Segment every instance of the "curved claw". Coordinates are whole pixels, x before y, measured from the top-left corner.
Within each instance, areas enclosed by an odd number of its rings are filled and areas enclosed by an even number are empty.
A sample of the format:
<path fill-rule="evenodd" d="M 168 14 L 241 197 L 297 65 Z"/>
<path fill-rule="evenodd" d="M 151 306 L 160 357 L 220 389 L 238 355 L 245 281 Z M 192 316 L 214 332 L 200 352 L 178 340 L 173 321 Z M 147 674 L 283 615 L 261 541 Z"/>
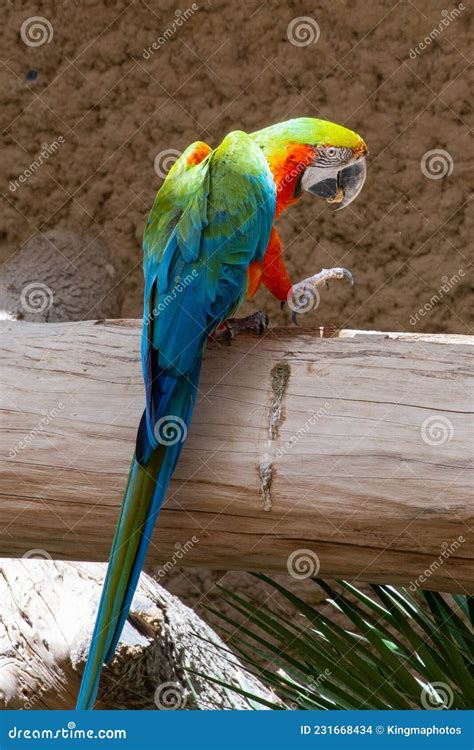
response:
<path fill-rule="evenodd" d="M 354 278 L 352 274 L 348 269 L 342 268 L 342 273 L 344 277 L 348 279 L 351 283 L 352 286 L 354 283 Z"/>
<path fill-rule="evenodd" d="M 269 317 L 265 312 L 264 314 L 264 318 L 259 323 L 259 335 L 263 335 L 264 332 L 268 329 L 269 325 Z"/>
<path fill-rule="evenodd" d="M 323 269 L 318 273 L 294 285 L 291 289 L 286 302 L 292 311 L 291 318 L 295 325 L 299 325 L 297 321 L 297 315 L 308 311 L 314 309 L 319 305 L 320 297 L 318 289 L 323 286 L 329 288 L 329 280 L 347 278 L 353 286 L 354 280 L 352 273 L 348 269 L 341 267 L 333 267 L 335 268 Z M 281 309 L 284 309 L 285 301 L 281 302 Z"/>

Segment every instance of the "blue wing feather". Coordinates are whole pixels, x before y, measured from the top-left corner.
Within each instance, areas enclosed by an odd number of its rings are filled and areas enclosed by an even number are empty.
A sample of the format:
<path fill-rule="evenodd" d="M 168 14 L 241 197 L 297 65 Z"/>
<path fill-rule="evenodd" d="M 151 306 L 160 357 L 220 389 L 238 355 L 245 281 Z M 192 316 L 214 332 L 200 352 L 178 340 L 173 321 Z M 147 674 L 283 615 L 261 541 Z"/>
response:
<path fill-rule="evenodd" d="M 189 148 L 175 164 L 158 194 L 145 231 L 144 244 L 145 299 L 142 341 L 142 362 L 146 395 L 145 411 L 137 434 L 136 450 L 115 535 L 90 649 L 77 704 L 77 708 L 92 708 L 96 696 L 102 664 L 112 658 L 131 604 L 157 516 L 183 443 L 164 444 L 155 433 L 161 419 L 178 418 L 187 430 L 195 402 L 203 352 L 208 337 L 240 304 L 246 293 L 248 266 L 255 260 L 261 260 L 267 247 L 275 211 L 275 185 L 263 153 L 244 132 L 231 133 L 201 164 L 188 163 Z"/>

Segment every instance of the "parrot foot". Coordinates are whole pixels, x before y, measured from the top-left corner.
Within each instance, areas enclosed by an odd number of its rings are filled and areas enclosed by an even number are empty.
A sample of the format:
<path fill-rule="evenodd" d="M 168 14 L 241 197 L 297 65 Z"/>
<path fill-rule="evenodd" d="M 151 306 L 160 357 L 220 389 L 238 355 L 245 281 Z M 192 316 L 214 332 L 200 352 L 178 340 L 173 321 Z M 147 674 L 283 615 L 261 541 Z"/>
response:
<path fill-rule="evenodd" d="M 354 282 L 352 274 L 346 268 L 339 267 L 328 269 L 323 269 L 318 273 L 299 282 L 291 287 L 286 300 L 281 303 L 282 310 L 286 303 L 292 312 L 291 318 L 294 324 L 298 325 L 297 319 L 297 315 L 316 309 L 319 305 L 320 300 L 319 287 L 324 286 L 329 287 L 329 280 L 347 278 L 353 284 Z"/>
<path fill-rule="evenodd" d="M 251 331 L 261 336 L 267 329 L 269 324 L 268 316 L 262 311 L 258 311 L 243 318 L 231 318 L 225 321 L 219 329 L 214 333 L 214 339 L 231 345 L 232 341 L 239 332 L 244 331 Z"/>
<path fill-rule="evenodd" d="M 266 313 L 262 311 L 258 311 L 243 318 L 232 318 L 227 320 L 225 324 L 230 327 L 235 334 L 241 331 L 251 331 L 261 336 L 268 328 L 269 324 L 269 319 Z"/>

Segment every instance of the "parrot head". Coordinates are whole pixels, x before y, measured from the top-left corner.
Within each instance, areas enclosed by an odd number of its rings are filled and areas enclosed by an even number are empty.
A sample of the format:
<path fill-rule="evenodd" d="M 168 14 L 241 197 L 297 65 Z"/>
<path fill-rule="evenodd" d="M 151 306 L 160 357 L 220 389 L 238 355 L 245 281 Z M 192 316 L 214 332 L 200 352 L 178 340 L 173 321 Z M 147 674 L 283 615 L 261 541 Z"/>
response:
<path fill-rule="evenodd" d="M 296 118 L 253 133 L 252 137 L 262 149 L 267 159 L 277 187 L 277 208 L 278 212 L 299 198 L 303 190 L 324 198 L 331 204 L 336 204 L 338 208 L 345 208 L 359 195 L 366 178 L 366 157 L 368 150 L 364 140 L 356 133 L 340 125 L 326 121 L 313 118 Z"/>

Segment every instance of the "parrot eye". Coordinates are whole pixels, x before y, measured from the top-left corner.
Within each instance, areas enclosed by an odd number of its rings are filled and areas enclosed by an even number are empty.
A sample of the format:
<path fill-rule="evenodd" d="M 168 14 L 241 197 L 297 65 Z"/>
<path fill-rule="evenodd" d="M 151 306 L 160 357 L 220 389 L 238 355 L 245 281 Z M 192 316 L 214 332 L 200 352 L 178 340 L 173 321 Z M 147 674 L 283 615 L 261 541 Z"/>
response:
<path fill-rule="evenodd" d="M 334 147 L 329 147 L 326 152 L 327 156 L 331 158 L 335 157 L 337 154 L 337 149 Z"/>

